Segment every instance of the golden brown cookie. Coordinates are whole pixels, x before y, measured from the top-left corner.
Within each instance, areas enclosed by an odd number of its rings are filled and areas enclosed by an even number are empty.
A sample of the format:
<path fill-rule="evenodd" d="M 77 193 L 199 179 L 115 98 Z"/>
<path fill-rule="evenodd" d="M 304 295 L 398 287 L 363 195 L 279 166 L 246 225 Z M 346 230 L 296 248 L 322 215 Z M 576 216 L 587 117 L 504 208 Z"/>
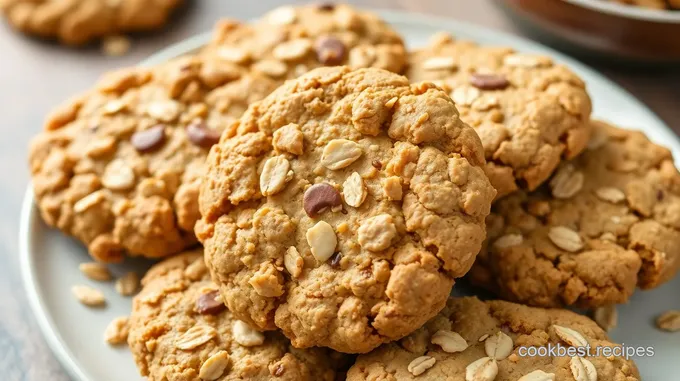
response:
<path fill-rule="evenodd" d="M 276 332 L 261 333 L 253 330 L 244 323 L 233 318 L 222 302 L 203 261 L 202 250 L 198 249 L 172 257 L 154 266 L 142 280 L 143 290 L 135 297 L 129 324 L 128 341 L 140 373 L 150 381 L 187 381 L 208 380 L 218 381 L 245 380 L 334 381 L 339 370 L 346 366 L 348 359 L 344 356 L 326 349 L 316 348 L 305 350 L 293 348 L 288 339 Z"/>
<path fill-rule="evenodd" d="M 203 217 L 196 227 L 197 235 L 206 247 L 206 261 L 232 313 L 261 330 L 281 329 L 296 347 L 326 346 L 342 352 L 366 352 L 387 341 L 395 340 L 415 330 L 443 307 L 455 279 L 468 271 L 485 237 L 484 221 L 495 193 L 483 171 L 484 160 L 481 142 L 472 129 L 460 120 L 450 97 L 430 84 L 410 85 L 406 78 L 381 69 L 319 68 L 285 84 L 262 101 L 252 105 L 237 124 L 223 134 L 221 142 L 212 149 L 208 159 L 209 170 L 200 189 L 200 210 Z"/>
<path fill-rule="evenodd" d="M 450 94 L 460 112 L 462 120 L 475 128 L 483 143 L 487 164 L 487 173 L 500 198 L 520 188 L 533 190 L 546 180 L 563 159 L 572 159 L 584 149 L 590 135 L 589 122 L 591 103 L 583 81 L 565 67 L 554 63 L 549 57 L 518 53 L 507 47 L 480 46 L 470 42 L 455 40 L 447 33 L 438 33 L 432 37 L 429 46 L 410 53 L 407 75 L 411 81 L 433 81 Z"/>
<path fill-rule="evenodd" d="M 396 343 L 387 344 L 368 354 L 360 355 L 348 373 L 347 381 L 366 381 L 370 380 L 393 381 L 415 380 L 422 381 L 446 380 L 459 381 L 558 381 L 564 380 L 637 381 L 641 380 L 634 363 L 615 351 L 625 349 L 608 339 L 604 331 L 588 318 L 566 310 L 533 308 L 502 301 L 481 301 L 474 297 L 452 298 L 442 312 L 417 331 Z M 547 349 L 559 345 L 564 349 L 563 355 L 528 356 L 540 347 Z M 568 356 L 567 348 L 575 353 Z M 615 353 L 609 357 L 609 352 Z"/>
<path fill-rule="evenodd" d="M 246 109 L 249 103 L 262 98 L 275 88 L 274 81 L 259 75 L 230 75 L 221 62 L 205 58 L 180 58 L 153 68 L 132 68 L 109 74 L 102 79 L 96 88 L 57 109 L 47 120 L 44 131 L 31 142 L 30 163 L 36 200 L 44 221 L 87 244 L 91 255 L 99 261 L 110 262 L 121 260 L 124 253 L 149 257 L 160 257 L 175 253 L 196 242 L 193 231 L 198 215 L 198 185 L 210 146 L 218 141 L 220 132 Z"/>
<path fill-rule="evenodd" d="M 563 163 L 549 183 L 532 193 L 519 192 L 498 202 L 487 220 L 489 239 L 469 276 L 473 282 L 496 291 L 503 298 L 531 305 L 594 307 L 626 302 L 637 286 L 644 289 L 654 288 L 672 278 L 680 267 L 680 178 L 669 150 L 652 143 L 640 132 L 619 129 L 601 122 L 594 122 L 594 135 L 587 150 L 574 161 Z"/>
<path fill-rule="evenodd" d="M 182 0 L 119 0 L 115 1 L 105 0 L 0 0 L 0 9 L 13 27 L 25 33 L 47 38 L 55 38 L 66 45 L 81 45 L 98 38 L 119 33 L 143 31 L 159 28 L 166 23 L 172 11 L 181 4 Z"/>
<path fill-rule="evenodd" d="M 232 20 L 222 20 L 215 28 L 212 41 L 205 49 L 206 54 L 213 54 L 234 65 L 256 71 L 275 79 L 294 78 L 316 67 L 326 66 L 349 65 L 354 68 L 374 67 L 401 73 L 406 66 L 406 54 L 402 39 L 395 31 L 376 15 L 344 4 L 315 4 L 302 6 L 282 6 L 271 11 L 253 24 L 247 24 Z"/>

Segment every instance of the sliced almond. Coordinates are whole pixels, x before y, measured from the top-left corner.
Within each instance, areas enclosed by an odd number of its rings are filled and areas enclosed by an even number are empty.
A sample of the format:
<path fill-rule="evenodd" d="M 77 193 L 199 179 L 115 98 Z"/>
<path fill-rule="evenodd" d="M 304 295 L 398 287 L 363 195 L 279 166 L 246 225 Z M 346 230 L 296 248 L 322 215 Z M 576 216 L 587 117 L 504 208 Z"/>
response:
<path fill-rule="evenodd" d="M 507 234 L 495 240 L 493 244 L 497 249 L 502 249 L 506 248 L 520 245 L 523 241 L 523 236 L 520 234 Z"/>
<path fill-rule="evenodd" d="M 576 381 L 597 381 L 597 373 L 596 369 L 592 363 L 588 360 L 581 357 L 575 356 L 570 359 L 570 369 L 573 376 Z"/>
<path fill-rule="evenodd" d="M 436 358 L 429 356 L 421 356 L 411 361 L 407 367 L 407 369 L 413 376 L 418 376 L 422 374 L 429 369 L 433 367 L 436 362 Z"/>
<path fill-rule="evenodd" d="M 227 46 L 221 46 L 217 51 L 217 56 L 226 61 L 238 64 L 244 63 L 246 61 L 250 58 L 249 54 L 246 50 L 235 47 Z"/>
<path fill-rule="evenodd" d="M 262 195 L 267 196 L 273 195 L 281 191 L 289 180 L 293 177 L 290 171 L 290 162 L 283 156 L 276 156 L 268 159 L 265 163 L 260 176 L 260 188 Z"/>
<path fill-rule="evenodd" d="M 248 347 L 258 346 L 264 343 L 265 338 L 264 334 L 254 329 L 245 322 L 238 320 L 233 323 L 233 330 L 234 340 L 239 344 L 243 346 Z"/>
<path fill-rule="evenodd" d="M 140 285 L 139 276 L 134 272 L 129 272 L 120 278 L 116 280 L 115 288 L 118 293 L 123 296 L 130 296 L 134 295 L 137 291 Z"/>
<path fill-rule="evenodd" d="M 293 278 L 297 278 L 301 275 L 304 265 L 304 261 L 295 247 L 289 247 L 284 256 L 284 266 L 289 273 Z"/>
<path fill-rule="evenodd" d="M 385 103 L 385 107 L 389 109 L 391 109 L 394 107 L 398 100 L 398 97 L 393 97 Z"/>
<path fill-rule="evenodd" d="M 111 280 L 112 276 L 106 265 L 100 263 L 94 262 L 90 262 L 88 263 L 81 263 L 79 266 L 79 270 L 87 277 L 92 280 L 99 281 L 106 281 Z"/>
<path fill-rule="evenodd" d="M 555 381 L 556 377 L 554 373 L 547 373 L 541 370 L 536 370 L 525 375 L 518 380 L 516 381 Z"/>
<path fill-rule="evenodd" d="M 662 330 L 671 332 L 675 332 L 680 331 L 680 310 L 671 310 L 662 314 L 657 318 L 656 323 L 657 327 Z"/>
<path fill-rule="evenodd" d="M 179 350 L 191 350 L 204 344 L 213 339 L 217 333 L 214 328 L 206 325 L 200 324 L 192 327 L 177 339 L 174 344 Z"/>
<path fill-rule="evenodd" d="M 551 180 L 550 184 L 552 191 L 552 195 L 556 198 L 563 199 L 567 199 L 572 197 L 582 189 L 584 181 L 584 177 L 583 172 L 576 170 L 571 164 L 562 166 Z"/>
<path fill-rule="evenodd" d="M 473 362 L 466 367 L 465 381 L 493 381 L 498 373 L 498 366 L 496 360 L 490 357 L 484 357 L 480 359 Z"/>
<path fill-rule="evenodd" d="M 588 345 L 588 341 L 578 332 L 572 329 L 565 327 L 557 325 L 553 325 L 554 330 L 558 337 L 568 344 L 575 347 L 584 347 Z"/>
<path fill-rule="evenodd" d="M 128 324 L 129 318 L 127 317 L 118 317 L 109 323 L 106 329 L 104 334 L 104 338 L 107 343 L 111 345 L 118 345 L 126 343 L 129 332 L 129 328 Z"/>
<path fill-rule="evenodd" d="M 549 58 L 544 56 L 525 54 L 516 53 L 504 57 L 504 64 L 511 67 L 515 67 L 530 68 L 550 66 L 552 64 L 552 60 Z"/>
<path fill-rule="evenodd" d="M 595 193 L 597 197 L 605 201 L 613 203 L 618 203 L 626 199 L 624 192 L 617 188 L 611 187 L 601 187 L 596 190 Z"/>
<path fill-rule="evenodd" d="M 107 199 L 108 195 L 107 191 L 102 189 L 94 192 L 84 197 L 75 203 L 72 210 L 76 213 L 82 213 L 87 210 L 94 206 L 99 204 Z"/>
<path fill-rule="evenodd" d="M 199 376 L 202 380 L 209 381 L 213 381 L 219 379 L 223 375 L 229 364 L 230 357 L 228 352 L 221 350 L 216 353 L 210 356 L 201 366 L 199 372 Z"/>
<path fill-rule="evenodd" d="M 279 60 L 262 60 L 257 62 L 252 65 L 252 68 L 257 71 L 274 78 L 277 78 L 282 76 L 286 73 L 287 69 L 286 65 Z"/>
<path fill-rule="evenodd" d="M 512 339 L 508 335 L 501 331 L 498 331 L 496 334 L 492 335 L 485 340 L 485 351 L 488 356 L 499 361 L 505 359 L 513 352 L 514 346 Z"/>
<path fill-rule="evenodd" d="M 457 68 L 457 63 L 454 57 L 446 56 L 438 56 L 436 57 L 432 57 L 428 59 L 423 62 L 423 69 L 428 70 L 434 71 L 443 70 L 452 70 Z"/>
<path fill-rule="evenodd" d="M 617 326 L 617 312 L 616 305 L 612 304 L 594 309 L 593 314 L 593 318 L 600 327 L 606 331 L 609 331 Z"/>
<path fill-rule="evenodd" d="M 357 160 L 364 153 L 358 143 L 345 139 L 333 139 L 324 148 L 321 160 L 322 165 L 332 170 L 336 170 L 344 168 L 350 165 Z"/>
<path fill-rule="evenodd" d="M 88 286 L 82 285 L 77 285 L 72 287 L 72 292 L 79 302 L 87 306 L 94 307 L 100 307 L 106 304 L 106 300 L 104 294 L 100 291 L 94 288 Z"/>
<path fill-rule="evenodd" d="M 94 140 L 87 145 L 84 152 L 87 156 L 94 158 L 98 158 L 109 154 L 114 152 L 117 143 L 116 139 L 110 136 L 106 136 Z"/>
<path fill-rule="evenodd" d="M 306 231 L 306 238 L 308 243 L 315 258 L 321 263 L 326 262 L 333 254 L 337 245 L 337 237 L 331 225 L 324 221 L 319 221 L 311 228 Z"/>
<path fill-rule="evenodd" d="M 555 245 L 561 249 L 571 252 L 576 252 L 582 249 L 584 245 L 582 240 L 578 233 L 573 230 L 563 226 L 551 227 L 548 235 L 550 239 Z"/>
<path fill-rule="evenodd" d="M 451 353 L 461 352 L 467 349 L 468 345 L 465 339 L 461 335 L 455 332 L 448 330 L 439 330 L 433 335 L 431 340 L 432 344 L 439 345 L 444 352 Z"/>
<path fill-rule="evenodd" d="M 310 51 L 312 47 L 312 43 L 309 39 L 303 38 L 298 38 L 282 43 L 275 47 L 272 53 L 274 57 L 280 60 L 287 61 L 295 60 L 300 58 L 306 55 Z"/>
<path fill-rule="evenodd" d="M 356 207 L 360 207 L 364 201 L 367 195 L 367 191 L 362 178 L 357 172 L 353 172 L 345 181 L 343 184 L 343 194 L 345 201 L 349 206 Z"/>

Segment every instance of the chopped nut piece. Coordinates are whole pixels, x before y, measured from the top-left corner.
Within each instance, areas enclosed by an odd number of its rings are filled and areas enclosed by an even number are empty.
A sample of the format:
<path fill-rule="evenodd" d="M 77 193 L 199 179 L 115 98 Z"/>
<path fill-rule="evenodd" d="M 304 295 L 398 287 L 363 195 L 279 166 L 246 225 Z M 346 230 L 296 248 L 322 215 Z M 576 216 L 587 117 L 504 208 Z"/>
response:
<path fill-rule="evenodd" d="M 87 306 L 94 307 L 99 307 L 103 306 L 106 302 L 105 298 L 102 292 L 94 288 L 87 286 L 81 285 L 77 285 L 72 287 L 72 292 L 79 302 Z"/>
<path fill-rule="evenodd" d="M 130 167 L 121 159 L 115 159 L 107 165 L 102 176 L 102 184 L 107 188 L 113 190 L 128 190 L 134 185 L 135 175 L 131 167 Z"/>
<path fill-rule="evenodd" d="M 350 165 L 358 159 L 362 154 L 362 150 L 358 143 L 345 139 L 333 139 L 324 148 L 322 155 L 321 162 L 324 166 L 332 170 L 336 170 L 344 168 Z"/>
<path fill-rule="evenodd" d="M 488 356 L 498 361 L 503 360 L 509 356 L 512 352 L 514 345 L 512 339 L 508 335 L 501 331 L 498 331 L 497 333 L 489 337 L 485 341 L 485 351 Z"/>
<path fill-rule="evenodd" d="M 291 245 L 284 256 L 284 265 L 286 269 L 291 275 L 294 279 L 301 275 L 304 265 L 304 261 L 295 247 Z"/>
<path fill-rule="evenodd" d="M 139 279 L 138 275 L 134 272 L 128 272 L 122 277 L 116 280 L 115 288 L 118 293 L 123 296 L 130 296 L 134 295 L 137 291 L 139 287 Z"/>
<path fill-rule="evenodd" d="M 617 203 L 623 201 L 626 197 L 623 191 L 619 190 L 618 188 L 610 187 L 601 187 L 594 191 L 597 197 L 605 201 L 613 203 Z"/>
<path fill-rule="evenodd" d="M 346 180 L 343 185 L 343 193 L 345 201 L 349 206 L 356 207 L 358 208 L 364 201 L 367 195 L 367 191 L 362 178 L 357 172 L 353 172 Z"/>
<path fill-rule="evenodd" d="M 264 334 L 252 328 L 246 323 L 242 321 L 238 320 L 233 323 L 233 330 L 234 340 L 241 345 L 247 347 L 257 346 L 263 343 L 265 338 Z"/>
<path fill-rule="evenodd" d="M 94 262 L 88 263 L 81 263 L 79 266 L 79 270 L 86 276 L 90 279 L 97 281 L 106 281 L 111 280 L 112 276 L 106 265 L 100 263 Z"/>
<path fill-rule="evenodd" d="M 572 329 L 565 327 L 557 325 L 553 325 L 555 332 L 563 341 L 572 346 L 577 347 L 583 347 L 588 345 L 588 341 L 578 332 Z"/>
<path fill-rule="evenodd" d="M 576 381 L 597 381 L 597 372 L 593 364 L 588 360 L 584 358 L 575 356 L 570 359 L 570 366 L 571 372 L 573 376 Z"/>
<path fill-rule="evenodd" d="M 262 195 L 267 196 L 273 195 L 282 190 L 288 181 L 292 178 L 290 170 L 290 162 L 283 156 L 277 156 L 270 158 L 265 162 L 260 178 L 260 188 Z"/>
<path fill-rule="evenodd" d="M 497 362 L 492 358 L 488 357 L 484 357 L 480 359 L 473 362 L 466 367 L 466 375 L 465 377 L 466 381 L 493 381 L 498 373 L 498 367 Z"/>
<path fill-rule="evenodd" d="M 523 238 L 521 234 L 507 234 L 502 236 L 496 240 L 493 244 L 496 248 L 502 249 L 519 245 L 523 242 Z"/>
<path fill-rule="evenodd" d="M 311 248 L 312 253 L 317 260 L 322 263 L 328 260 L 333 254 L 337 245 L 337 237 L 331 225 L 324 221 L 319 221 L 311 228 L 307 230 L 306 235 L 307 241 Z"/>
<path fill-rule="evenodd" d="M 529 373 L 520 378 L 518 381 L 555 381 L 555 374 L 553 373 L 547 373 L 541 370 L 536 370 Z"/>
<path fill-rule="evenodd" d="M 451 99 L 455 102 L 457 106 L 470 106 L 476 99 L 480 97 L 481 93 L 477 88 L 470 86 L 460 86 L 455 89 L 451 94 Z"/>
<path fill-rule="evenodd" d="M 104 338 L 107 343 L 111 345 L 117 345 L 126 344 L 129 331 L 128 321 L 128 317 L 119 317 L 110 322 L 105 331 Z"/>
<path fill-rule="evenodd" d="M 433 57 L 426 60 L 423 64 L 423 68 L 426 70 L 451 70 L 457 68 L 457 64 L 454 58 L 449 56 L 442 56 L 440 57 Z"/>

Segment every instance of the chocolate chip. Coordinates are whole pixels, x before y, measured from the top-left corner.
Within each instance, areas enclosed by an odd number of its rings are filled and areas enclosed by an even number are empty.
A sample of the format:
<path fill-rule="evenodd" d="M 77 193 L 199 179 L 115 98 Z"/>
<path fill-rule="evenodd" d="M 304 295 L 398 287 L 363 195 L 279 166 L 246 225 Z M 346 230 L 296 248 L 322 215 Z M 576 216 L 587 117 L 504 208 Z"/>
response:
<path fill-rule="evenodd" d="M 310 217 L 314 217 L 326 209 L 341 205 L 342 202 L 340 194 L 335 188 L 328 184 L 324 183 L 316 184 L 308 188 L 303 197 L 303 207 L 305 211 Z"/>
<path fill-rule="evenodd" d="M 489 74 L 476 74 L 471 75 L 470 82 L 471 84 L 476 87 L 483 90 L 500 90 L 504 89 L 508 87 L 510 83 L 505 77 L 501 75 Z"/>
<path fill-rule="evenodd" d="M 662 201 L 664 198 L 664 192 L 662 190 L 658 190 L 657 193 L 656 197 L 658 201 Z"/>
<path fill-rule="evenodd" d="M 382 169 L 382 164 L 381 162 L 377 160 L 373 160 L 371 164 L 372 164 L 373 167 L 379 170 Z"/>
<path fill-rule="evenodd" d="M 346 48 L 343 42 L 336 38 L 331 36 L 320 36 L 315 43 L 315 49 L 318 61 L 323 65 L 332 66 L 339 65 L 344 61 L 346 53 Z"/>
<path fill-rule="evenodd" d="M 194 122 L 186 127 L 186 132 L 189 140 L 194 144 L 201 147 L 205 148 L 209 148 L 213 145 L 219 142 L 220 137 L 220 133 L 213 129 L 207 127 L 205 123 L 201 122 Z"/>
<path fill-rule="evenodd" d="M 212 291 L 202 295 L 196 300 L 196 304 L 195 309 L 199 314 L 203 314 L 214 315 L 223 311 L 227 308 L 222 301 L 217 299 L 219 296 L 219 291 Z"/>
<path fill-rule="evenodd" d="M 165 125 L 156 125 L 146 130 L 135 132 L 131 138 L 131 143 L 136 150 L 143 153 L 151 152 L 161 147 L 165 141 L 166 136 L 165 133 Z"/>
<path fill-rule="evenodd" d="M 342 258 L 343 257 L 341 252 L 338 252 L 334 254 L 333 255 L 330 259 L 330 266 L 333 268 L 338 268 L 340 264 L 340 262 Z"/>
<path fill-rule="evenodd" d="M 335 8 L 335 4 L 331 3 L 322 3 L 318 5 L 318 9 L 322 11 L 333 11 Z"/>

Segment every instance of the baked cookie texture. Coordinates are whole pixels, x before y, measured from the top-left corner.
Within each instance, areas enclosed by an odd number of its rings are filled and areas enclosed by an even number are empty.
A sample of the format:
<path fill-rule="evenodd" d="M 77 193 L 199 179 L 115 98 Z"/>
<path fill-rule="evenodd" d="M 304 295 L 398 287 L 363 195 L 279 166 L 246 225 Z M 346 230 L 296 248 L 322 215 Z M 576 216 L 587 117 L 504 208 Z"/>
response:
<path fill-rule="evenodd" d="M 400 35 L 375 14 L 358 10 L 346 4 L 315 4 L 302 6 L 282 6 L 271 11 L 252 25 L 233 20 L 223 20 L 217 24 L 213 33 L 213 41 L 203 50 L 207 54 L 212 54 L 238 67 L 259 72 L 272 78 L 281 80 L 296 77 L 316 67 L 327 66 L 348 65 L 354 68 L 374 67 L 401 73 L 406 65 L 407 55 Z"/>
<path fill-rule="evenodd" d="M 293 348 L 284 336 L 275 332 L 261 333 L 254 331 L 234 318 L 222 303 L 203 260 L 202 250 L 198 249 L 169 258 L 154 266 L 144 278 L 142 291 L 135 297 L 129 324 L 128 342 L 141 375 L 150 381 L 245 380 L 333 381 L 341 368 L 347 366 L 347 358 L 343 355 L 326 349 L 316 348 L 305 350 Z"/>
<path fill-rule="evenodd" d="M 641 379 L 634 363 L 622 357 L 596 356 L 596 347 L 617 347 L 607 337 L 604 331 L 588 318 L 566 310 L 534 308 L 502 301 L 481 301 L 475 297 L 452 298 L 442 312 L 417 331 L 398 342 L 387 344 L 368 354 L 360 355 L 348 372 L 347 381 L 374 380 L 388 381 L 405 380 L 449 380 L 453 381 L 474 380 L 504 381 L 565 380 L 635 381 Z M 576 357 L 557 357 L 521 356 L 520 348 L 554 346 L 558 344 L 565 348 L 590 345 L 592 356 Z"/>
<path fill-rule="evenodd" d="M 567 306 L 594 307 L 626 302 L 637 286 L 643 289 L 653 288 L 672 278 L 680 268 L 680 176 L 674 165 L 670 151 L 651 142 L 640 132 L 625 130 L 600 122 L 594 122 L 594 135 L 588 149 L 575 160 L 563 164 L 547 185 L 532 193 L 519 192 L 498 202 L 487 220 L 489 238 L 470 274 L 472 282 L 495 291 L 505 299 L 538 306 Z"/>
<path fill-rule="evenodd" d="M 120 0 L 116 1 L 98 0 L 0 0 L 0 9 L 13 27 L 25 33 L 46 38 L 55 38 L 66 45 L 81 45 L 101 37 L 119 33 L 145 31 L 159 28 L 166 23 L 172 11 L 181 4 L 182 0 Z"/>
<path fill-rule="evenodd" d="M 252 105 L 240 120 L 222 135 L 221 142 L 211 150 L 199 197 L 202 218 L 196 225 L 197 236 L 205 246 L 207 264 L 232 314 L 261 330 L 281 329 L 296 347 L 325 346 L 346 353 L 366 352 L 387 341 L 398 339 L 421 326 L 443 308 L 455 278 L 467 273 L 485 237 L 484 221 L 495 193 L 483 171 L 484 159 L 481 143 L 472 129 L 461 121 L 450 97 L 431 84 L 410 85 L 406 78 L 380 69 L 318 68 L 281 86 L 265 99 Z"/>
<path fill-rule="evenodd" d="M 276 87 L 275 81 L 256 74 L 232 77 L 219 61 L 197 57 L 177 59 L 157 67 L 125 69 L 105 76 L 94 89 L 56 109 L 47 119 L 44 130 L 31 143 L 29 158 L 36 201 L 45 222 L 80 240 L 87 245 L 91 255 L 99 261 L 114 262 L 121 260 L 124 254 L 157 258 L 178 252 L 196 242 L 193 227 L 198 217 L 198 187 L 210 146 L 219 140 L 220 131 L 243 113 L 249 103 L 261 99 Z"/>
<path fill-rule="evenodd" d="M 553 63 L 549 57 L 519 53 L 507 47 L 480 46 L 470 42 L 456 40 L 448 34 L 441 32 L 432 37 L 429 45 L 410 54 L 407 75 L 411 81 L 432 81 L 449 93 L 459 109 L 462 120 L 474 128 L 482 140 L 487 162 L 487 173 L 500 198 L 519 189 L 533 190 L 547 179 L 563 159 L 572 159 L 586 147 L 590 134 L 589 122 L 592 106 L 583 81 L 563 65 Z"/>

